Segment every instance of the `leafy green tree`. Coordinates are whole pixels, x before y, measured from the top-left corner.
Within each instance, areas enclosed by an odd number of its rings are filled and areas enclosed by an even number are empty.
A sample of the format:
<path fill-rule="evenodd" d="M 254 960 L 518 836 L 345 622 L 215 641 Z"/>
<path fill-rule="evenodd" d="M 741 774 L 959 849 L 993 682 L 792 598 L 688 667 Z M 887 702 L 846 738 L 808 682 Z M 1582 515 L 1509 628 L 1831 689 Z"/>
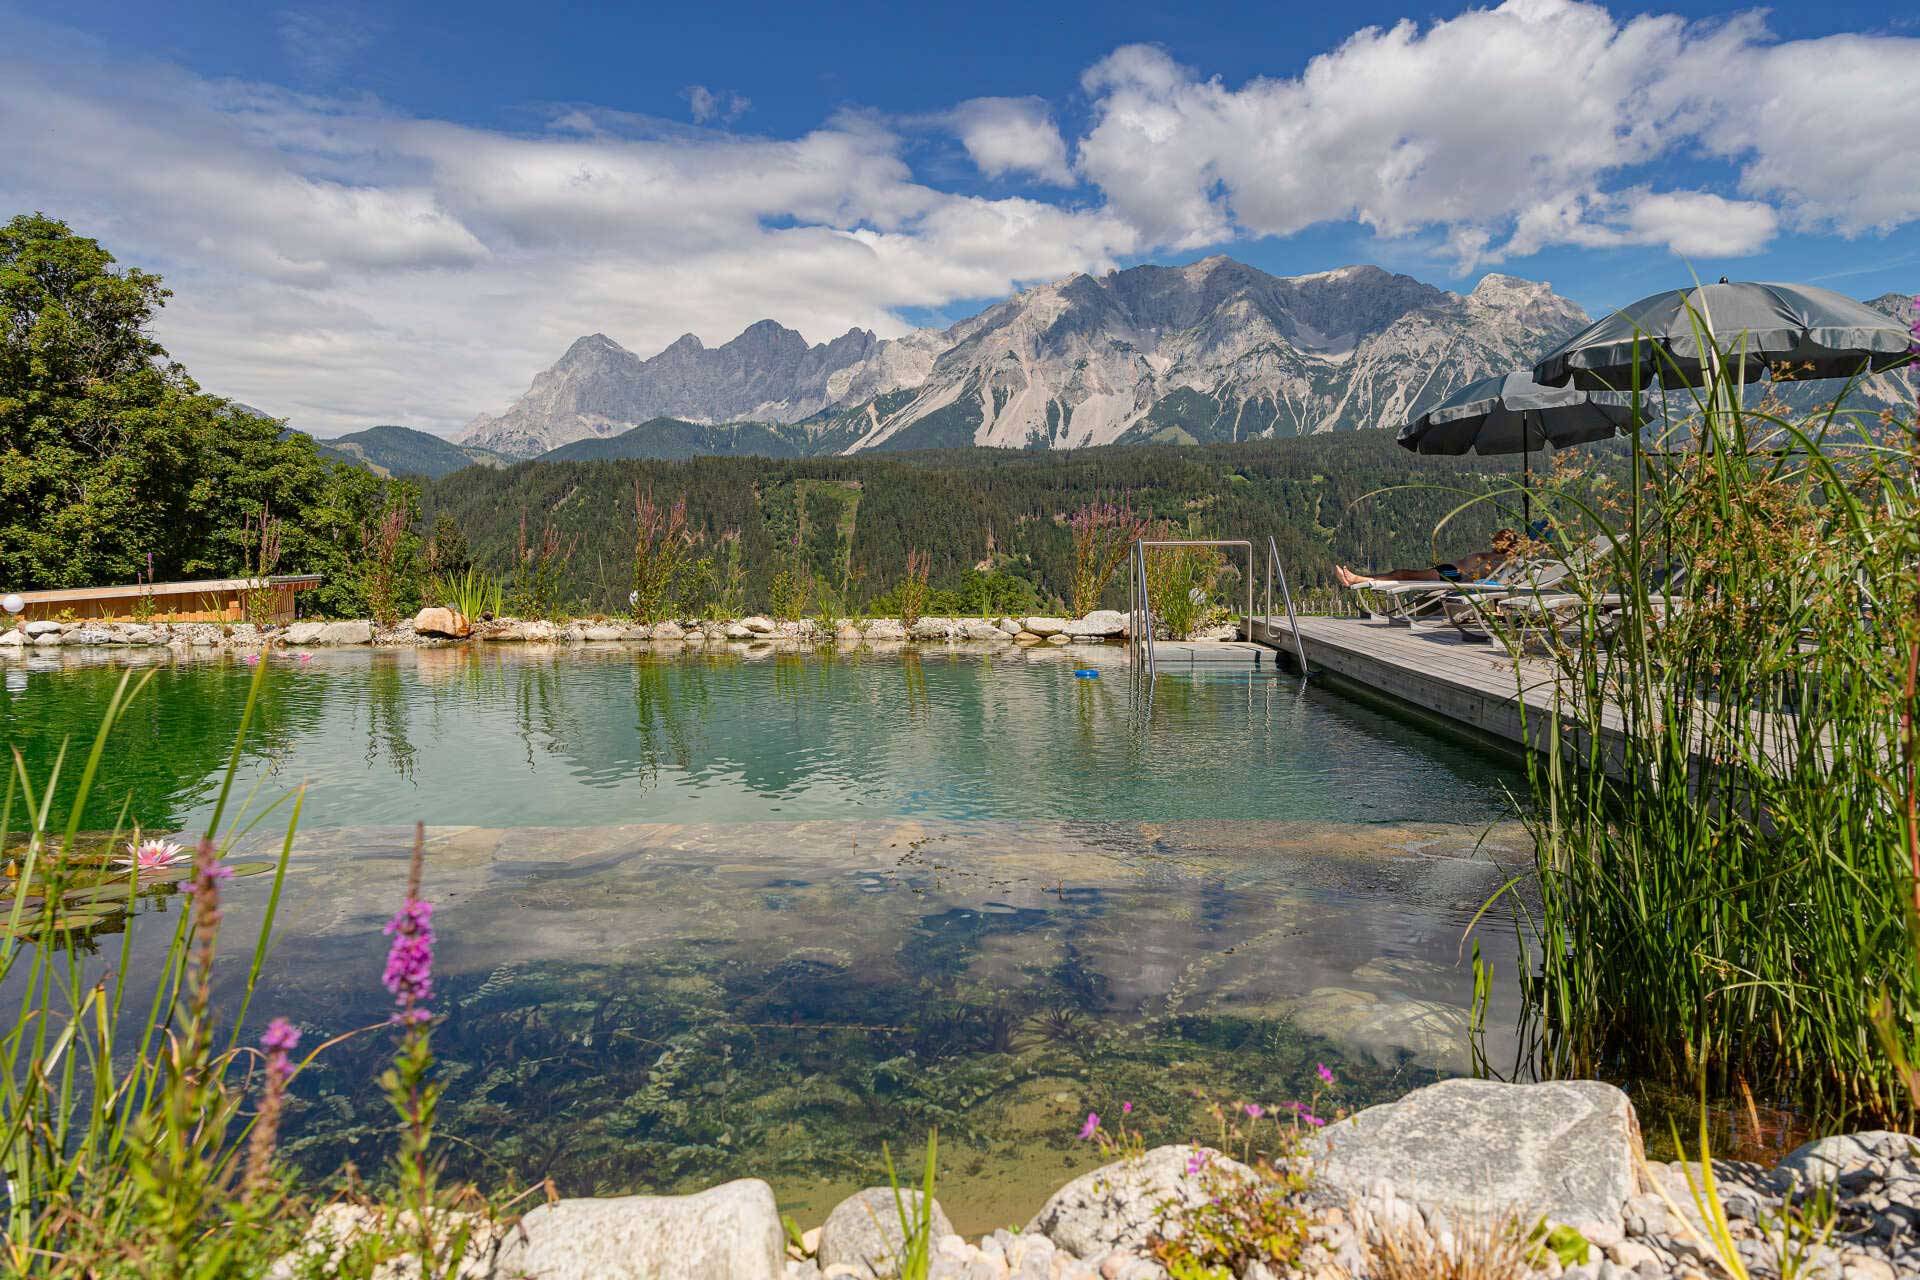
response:
<path fill-rule="evenodd" d="M 131 582 L 150 565 L 160 580 L 244 573 L 251 542 L 266 510 L 282 518 L 280 571 L 321 573 L 328 579 L 319 604 L 328 613 L 362 612 L 357 562 L 365 531 L 395 499 L 417 512 L 417 491 L 320 457 L 309 438 L 202 391 L 150 335 L 151 320 L 169 295 L 157 275 L 120 266 L 99 243 L 42 214 L 30 214 L 0 225 L 0 581 L 11 587 L 67 587 Z M 408 571 L 417 573 L 409 544 Z"/>

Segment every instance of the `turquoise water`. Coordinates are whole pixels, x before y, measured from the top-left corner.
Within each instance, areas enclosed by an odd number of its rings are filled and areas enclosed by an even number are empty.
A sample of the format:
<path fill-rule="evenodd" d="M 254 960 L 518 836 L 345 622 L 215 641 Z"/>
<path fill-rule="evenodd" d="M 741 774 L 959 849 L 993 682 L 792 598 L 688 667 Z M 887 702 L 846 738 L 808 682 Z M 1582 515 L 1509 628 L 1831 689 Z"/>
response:
<path fill-rule="evenodd" d="M 307 788 L 270 960 L 252 1017 L 291 1016 L 313 1043 L 384 1018 L 381 926 L 402 896 L 414 821 L 426 822 L 425 893 L 437 904 L 437 1024 L 450 1174 L 518 1188 L 552 1176 L 565 1195 L 687 1189 L 744 1174 L 767 1177 L 803 1225 L 879 1174 L 880 1144 L 909 1150 L 940 1128 L 943 1202 L 965 1231 L 1023 1222 L 1050 1189 L 1100 1158 L 1072 1136 L 1086 1112 L 1129 1101 L 1150 1142 L 1205 1136 L 1212 1102 L 1307 1100 L 1335 1112 L 1469 1070 L 1467 924 L 1528 852 L 1504 796 L 1522 784 L 1505 763 L 1284 677 L 1161 678 L 1149 703 L 1130 686 L 1121 650 L 702 655 L 486 647 L 275 658 L 237 789 L 252 814 L 303 781 Z M 148 829 L 193 829 L 206 818 L 253 670 L 238 659 L 161 660 L 114 741 L 90 825 L 110 826 L 122 805 Z M 391 1112 L 372 1084 L 390 1044 L 379 1030 L 340 1043 L 300 1076 L 285 1130 L 289 1152 L 314 1174 L 377 1169 L 390 1150 Z M 0 667 L 0 730 L 43 778 L 63 735 L 83 744 L 129 659 L 70 654 Z M 1508 1058 L 1518 948 L 1498 908 L 1477 935 L 1497 975 L 1490 1055 Z M 264 875 L 230 882 L 222 999 L 230 1008 L 267 889 Z M 134 920 L 134 973 L 154 972 L 179 900 L 161 890 Z M 284 807 L 241 841 L 248 850 L 278 849 Z M 1322 1062 L 1339 1082 L 1314 1098 Z"/>
<path fill-rule="evenodd" d="M 1149 705 L 1129 684 L 1120 648 L 899 654 L 661 656 L 642 649 L 484 648 L 320 653 L 308 663 L 276 657 L 241 781 L 279 790 L 305 782 L 307 828 L 416 822 L 502 826 L 880 818 L 1161 820 L 1227 818 L 1389 822 L 1407 820 L 1473 821 L 1501 813 L 1513 773 L 1492 758 L 1296 681 L 1268 676 L 1162 677 Z M 162 665 L 130 717 L 90 820 L 109 827 L 122 799 L 132 796 L 132 817 L 148 829 L 186 829 L 206 819 L 253 670 L 234 658 Z M 87 735 L 121 675 L 111 667 L 11 671 L 0 693 L 0 731 L 42 773 L 63 734 Z M 1076 678 L 1091 662 L 1102 678 Z"/>

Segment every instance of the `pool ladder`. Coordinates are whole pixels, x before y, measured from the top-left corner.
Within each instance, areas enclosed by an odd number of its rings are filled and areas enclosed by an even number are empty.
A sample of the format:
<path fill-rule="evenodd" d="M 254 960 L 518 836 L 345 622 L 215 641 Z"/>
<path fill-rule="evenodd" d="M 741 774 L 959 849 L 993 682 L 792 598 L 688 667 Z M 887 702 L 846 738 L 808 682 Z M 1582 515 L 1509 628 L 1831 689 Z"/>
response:
<path fill-rule="evenodd" d="M 1129 557 L 1130 596 L 1128 630 L 1131 671 L 1151 682 L 1157 675 L 1153 644 L 1154 622 L 1146 569 L 1146 555 L 1150 548 L 1183 547 L 1229 547 L 1243 549 L 1247 556 L 1247 608 L 1245 616 L 1246 638 L 1254 639 L 1254 544 L 1248 540 L 1141 540 L 1135 540 Z M 1279 556 L 1275 539 L 1268 535 L 1265 574 L 1265 617 L 1272 617 L 1274 584 L 1278 581 L 1302 680 L 1306 679 L 1308 669 L 1289 583 Z"/>

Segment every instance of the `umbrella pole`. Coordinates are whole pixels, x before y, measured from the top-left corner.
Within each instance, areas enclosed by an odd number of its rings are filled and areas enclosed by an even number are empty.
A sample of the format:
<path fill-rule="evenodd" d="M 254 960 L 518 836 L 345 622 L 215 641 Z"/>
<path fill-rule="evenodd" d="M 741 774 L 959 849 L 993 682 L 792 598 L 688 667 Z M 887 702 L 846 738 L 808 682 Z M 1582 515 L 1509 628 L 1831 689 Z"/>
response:
<path fill-rule="evenodd" d="M 1523 536 L 1531 537 L 1530 475 L 1531 429 L 1523 415 Z"/>

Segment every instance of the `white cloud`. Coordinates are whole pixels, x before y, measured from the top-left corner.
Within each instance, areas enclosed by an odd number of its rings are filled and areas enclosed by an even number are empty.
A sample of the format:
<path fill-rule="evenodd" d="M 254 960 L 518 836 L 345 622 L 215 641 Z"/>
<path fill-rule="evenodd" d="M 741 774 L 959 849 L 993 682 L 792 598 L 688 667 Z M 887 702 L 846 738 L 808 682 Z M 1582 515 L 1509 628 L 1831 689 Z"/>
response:
<path fill-rule="evenodd" d="M 775 317 L 819 342 L 857 326 L 902 333 L 897 309 L 1002 294 L 1029 282 L 1107 266 L 1144 247 L 1136 231 L 1112 213 L 946 193 L 916 181 L 897 135 L 877 117 L 849 111 L 794 139 L 737 136 L 568 105 L 540 132 L 510 133 L 400 115 L 371 100 L 302 95 L 267 86 L 206 81 L 164 64 L 116 64 L 62 32 L 69 56 L 33 58 L 0 31 L 0 210 L 42 209 L 99 238 L 123 260 L 163 273 L 176 294 L 158 321 L 158 336 L 204 385 L 326 433 L 387 421 L 452 432 L 480 411 L 499 411 L 579 334 L 599 330 L 646 354 L 690 330 L 723 342 L 757 319 Z"/>
<path fill-rule="evenodd" d="M 1513 0 L 1436 24 L 1362 30 L 1293 76 L 1227 86 L 1142 45 L 1118 49 L 1085 73 L 1089 125 L 1071 148 L 1041 100 L 986 98 L 902 121 L 849 108 L 794 138 L 740 135 L 721 128 L 749 105 L 734 92 L 689 87 L 693 126 L 564 103 L 544 126 L 517 133 L 407 115 L 369 98 L 199 77 L 164 62 L 116 58 L 71 30 L 0 16 L 0 213 L 38 209 L 62 217 L 175 288 L 158 334 L 207 386 L 326 432 L 391 420 L 444 432 L 506 404 L 579 334 L 599 330 L 646 354 L 688 331 L 722 342 L 754 320 L 772 316 L 819 342 L 856 325 L 898 334 L 902 307 L 939 308 L 1140 255 L 1350 220 L 1474 264 L 1555 246 L 1663 246 L 1704 258 L 1755 252 L 1781 229 L 1858 235 L 1920 220 L 1920 140 L 1905 99 L 1920 77 L 1920 41 L 1866 35 L 1782 43 L 1753 15 L 1708 25 L 1657 15 L 1622 20 L 1575 0 Z M 944 191 L 915 171 L 909 135 L 951 129 L 982 174 L 1092 184 L 1061 203 Z"/>
<path fill-rule="evenodd" d="M 695 84 L 683 90 L 683 96 L 688 100 L 691 117 L 696 124 L 705 124 L 716 120 L 723 124 L 732 124 L 751 108 L 751 100 L 733 91 L 713 91 L 705 86 Z"/>
<path fill-rule="evenodd" d="M 976 167 L 986 176 L 996 178 L 1011 174 L 1026 174 L 1063 186 L 1073 182 L 1068 164 L 1066 144 L 1045 101 L 1037 98 L 978 98 L 959 104 L 948 119 Z"/>
<path fill-rule="evenodd" d="M 312 80 L 329 81 L 342 73 L 384 30 L 384 22 L 356 5 L 347 3 L 321 3 L 290 6 L 279 11 L 276 28 L 284 54 L 293 66 Z"/>
<path fill-rule="evenodd" d="M 1180 246 L 1211 244 L 1240 235 L 1287 235 L 1319 222 L 1354 219 L 1389 237 L 1438 227 L 1464 261 L 1532 251 L 1549 244 L 1667 243 L 1679 252 L 1753 252 L 1775 229 L 1768 206 L 1689 189 L 1638 195 L 1628 202 L 1611 184 L 1642 167 L 1702 152 L 1735 164 L 1741 193 L 1784 206 L 1792 225 L 1856 232 L 1920 218 L 1920 132 L 1905 126 L 1903 97 L 1920 78 L 1920 41 L 1858 36 L 1778 44 L 1756 14 L 1717 24 L 1692 24 L 1668 14 L 1617 21 L 1602 7 L 1572 0 L 1513 0 L 1423 28 L 1412 22 L 1361 31 L 1290 79 L 1255 79 L 1236 90 L 1178 65 L 1156 48 L 1123 47 L 1088 71 L 1082 84 L 1093 100 L 1094 125 L 1079 145 L 1077 166 L 1149 239 Z"/>

